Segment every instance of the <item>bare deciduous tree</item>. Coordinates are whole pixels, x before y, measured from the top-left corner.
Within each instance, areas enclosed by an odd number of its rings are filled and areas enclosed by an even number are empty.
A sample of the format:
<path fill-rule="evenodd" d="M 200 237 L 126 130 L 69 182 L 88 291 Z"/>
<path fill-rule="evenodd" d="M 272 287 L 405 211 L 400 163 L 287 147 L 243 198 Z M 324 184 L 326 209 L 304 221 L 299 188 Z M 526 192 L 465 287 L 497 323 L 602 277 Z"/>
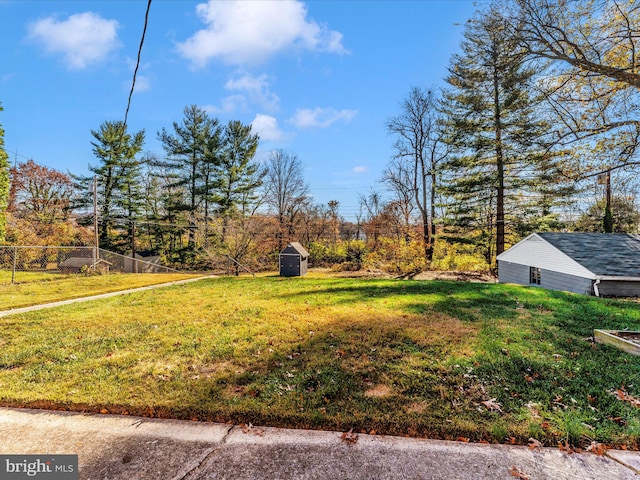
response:
<path fill-rule="evenodd" d="M 296 154 L 287 152 L 283 150 L 274 150 L 269 156 L 267 163 L 267 173 L 265 179 L 265 202 L 276 216 L 278 224 L 278 230 L 276 234 L 277 248 L 283 249 L 285 237 L 291 237 L 294 233 L 294 228 L 309 194 L 308 185 L 304 182 L 303 171 L 303 166 Z"/>
<path fill-rule="evenodd" d="M 397 137 L 394 147 L 396 151 L 395 160 L 385 172 L 385 182 L 393 187 L 395 193 L 405 194 L 397 189 L 401 177 L 408 179 L 414 202 L 420 213 L 425 251 L 425 258 L 430 262 L 433 252 L 433 241 L 435 233 L 436 195 L 437 177 L 439 165 L 447 155 L 447 148 L 443 141 L 443 132 L 438 123 L 437 98 L 433 91 L 414 87 L 401 105 L 401 114 L 387 121 L 387 131 Z"/>

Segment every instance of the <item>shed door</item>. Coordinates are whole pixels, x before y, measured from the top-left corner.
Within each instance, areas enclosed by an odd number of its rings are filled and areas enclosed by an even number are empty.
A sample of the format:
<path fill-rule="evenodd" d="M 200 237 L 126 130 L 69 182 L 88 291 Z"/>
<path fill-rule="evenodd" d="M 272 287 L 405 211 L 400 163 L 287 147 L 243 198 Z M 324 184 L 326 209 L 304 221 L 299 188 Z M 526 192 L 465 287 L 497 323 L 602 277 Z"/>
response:
<path fill-rule="evenodd" d="M 285 255 L 281 255 L 281 272 L 283 275 L 294 276 L 300 276 L 300 256 L 296 255 L 287 254 Z"/>

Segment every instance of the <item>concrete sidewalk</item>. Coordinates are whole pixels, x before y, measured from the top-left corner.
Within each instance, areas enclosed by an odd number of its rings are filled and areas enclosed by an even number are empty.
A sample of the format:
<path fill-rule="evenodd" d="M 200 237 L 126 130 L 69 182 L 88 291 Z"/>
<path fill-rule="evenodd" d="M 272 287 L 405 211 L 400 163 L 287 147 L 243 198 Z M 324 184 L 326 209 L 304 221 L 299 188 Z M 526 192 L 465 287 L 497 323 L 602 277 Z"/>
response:
<path fill-rule="evenodd" d="M 0 311 L 0 317 L 35 311 L 39 310 L 95 300 L 97 299 L 108 298 L 137 292 L 151 290 L 176 285 L 189 283 L 217 277 L 212 275 L 198 277 L 164 283 L 150 285 L 131 289 L 123 290 L 77 298 L 42 304 L 12 309 L 10 310 Z"/>
<path fill-rule="evenodd" d="M 487 480 L 491 479 L 570 480 L 640 479 L 640 452 L 609 451 L 605 457 L 587 453 L 570 455 L 553 448 L 531 450 L 527 447 L 473 444 L 382 436 L 358 435 L 356 442 L 346 442 L 339 432 L 313 431 L 238 426 L 108 415 L 93 415 L 59 412 L 0 408 L 0 454 L 79 454 L 80 480 L 122 480 L 152 479 L 165 480 L 224 479 L 242 480 L 317 479 L 374 479 Z"/>

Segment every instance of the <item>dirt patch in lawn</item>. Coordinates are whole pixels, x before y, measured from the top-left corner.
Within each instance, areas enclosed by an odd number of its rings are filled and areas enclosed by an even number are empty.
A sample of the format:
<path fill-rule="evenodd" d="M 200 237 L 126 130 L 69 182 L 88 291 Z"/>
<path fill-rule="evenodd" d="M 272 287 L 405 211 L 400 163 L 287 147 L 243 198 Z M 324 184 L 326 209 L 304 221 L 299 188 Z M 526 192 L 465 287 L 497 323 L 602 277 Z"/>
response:
<path fill-rule="evenodd" d="M 410 276 L 411 279 L 418 280 L 435 280 L 454 281 L 484 283 L 497 283 L 496 276 L 488 272 L 472 272 L 450 271 L 425 271 L 420 273 Z M 321 273 L 325 275 L 343 278 L 360 278 L 383 279 L 390 279 L 399 278 L 398 275 L 391 274 L 380 270 L 370 269 L 355 271 L 337 271 L 327 268 L 313 268 L 313 272 Z"/>
<path fill-rule="evenodd" d="M 391 388 L 386 385 L 377 385 L 373 387 L 366 390 L 364 394 L 366 398 L 380 398 L 389 396 L 392 392 Z"/>

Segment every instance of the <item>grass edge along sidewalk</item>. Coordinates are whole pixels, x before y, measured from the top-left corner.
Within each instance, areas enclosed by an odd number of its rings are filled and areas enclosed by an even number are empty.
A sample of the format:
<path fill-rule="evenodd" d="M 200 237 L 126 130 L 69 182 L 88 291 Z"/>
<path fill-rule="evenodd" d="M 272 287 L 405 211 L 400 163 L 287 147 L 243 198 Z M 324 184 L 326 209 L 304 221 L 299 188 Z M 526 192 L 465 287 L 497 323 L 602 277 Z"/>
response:
<path fill-rule="evenodd" d="M 184 284 L 217 277 L 206 275 L 195 278 L 192 278 L 145 286 L 93 295 L 46 303 L 33 305 L 0 311 L 0 317 L 4 317 L 8 316 L 62 306 L 76 303 L 85 302 L 122 295 L 149 290 L 176 285 Z"/>
<path fill-rule="evenodd" d="M 94 415 L 38 410 L 20 410 L 0 408 L 0 432 L 7 432 L 0 444 L 0 454 L 18 452 L 38 455 L 46 444 L 48 451 L 71 452 L 78 455 L 81 478 L 104 478 L 107 473 L 110 480 L 127 480 L 140 478 L 143 471 L 145 478 L 160 479 L 217 478 L 263 480 L 282 479 L 350 478 L 361 479 L 429 478 L 434 480 L 457 479 L 492 480 L 498 478 L 552 480 L 600 479 L 637 480 L 640 467 L 640 452 L 610 450 L 599 456 L 587 453 L 569 455 L 556 448 L 529 448 L 520 446 L 488 445 L 397 437 L 345 434 L 341 432 L 280 429 L 250 425 L 234 425 L 102 415 Z"/>

